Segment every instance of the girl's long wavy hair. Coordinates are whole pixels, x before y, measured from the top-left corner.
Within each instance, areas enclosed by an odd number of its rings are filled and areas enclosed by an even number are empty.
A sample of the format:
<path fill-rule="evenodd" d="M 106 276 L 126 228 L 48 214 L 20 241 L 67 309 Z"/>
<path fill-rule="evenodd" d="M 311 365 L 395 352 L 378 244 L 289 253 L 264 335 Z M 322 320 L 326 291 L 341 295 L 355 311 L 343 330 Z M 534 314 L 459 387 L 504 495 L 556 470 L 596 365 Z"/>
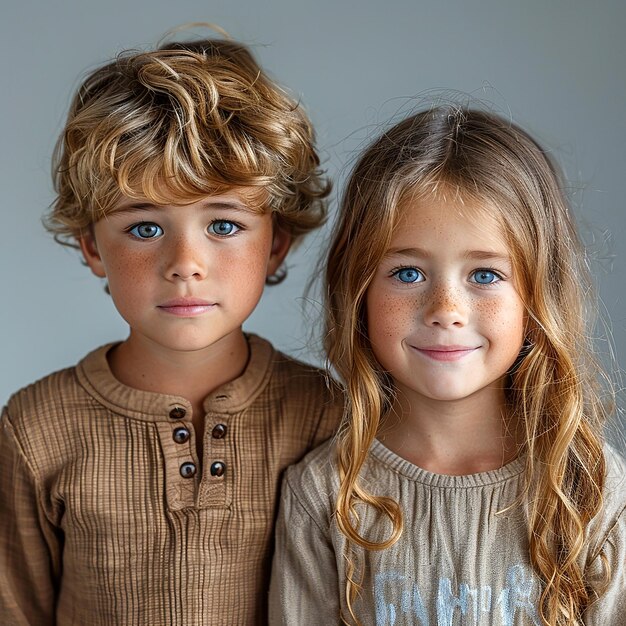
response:
<path fill-rule="evenodd" d="M 355 549 L 380 550 L 392 545 L 402 533 L 403 521 L 399 504 L 391 498 L 372 494 L 359 483 L 359 475 L 384 414 L 393 400 L 393 381 L 377 362 L 368 339 L 365 311 L 365 293 L 387 249 L 400 213 L 410 200 L 444 187 L 496 214 L 509 247 L 518 288 L 526 306 L 527 332 L 524 354 L 511 370 L 508 401 L 525 427 L 525 490 L 523 498 L 529 519 L 530 562 L 544 584 L 538 608 L 545 626 L 577 625 L 594 596 L 579 562 L 587 525 L 601 507 L 605 472 L 602 430 L 611 406 L 605 405 L 606 380 L 593 355 L 591 335 L 592 309 L 588 304 L 592 290 L 586 260 L 561 185 L 561 174 L 542 148 L 523 130 L 495 114 L 460 106 L 436 107 L 409 117 L 378 138 L 358 160 L 347 183 L 340 207 L 339 223 L 328 256 L 325 280 L 326 316 L 325 348 L 330 362 L 346 385 L 349 405 L 339 434 L 338 455 L 340 485 L 336 506 L 336 523 L 348 541 L 346 595 L 351 620 L 360 623 L 354 609 L 360 581 Z M 373 507 L 393 524 L 391 535 L 382 542 L 370 542 L 359 527 L 358 503 Z"/>

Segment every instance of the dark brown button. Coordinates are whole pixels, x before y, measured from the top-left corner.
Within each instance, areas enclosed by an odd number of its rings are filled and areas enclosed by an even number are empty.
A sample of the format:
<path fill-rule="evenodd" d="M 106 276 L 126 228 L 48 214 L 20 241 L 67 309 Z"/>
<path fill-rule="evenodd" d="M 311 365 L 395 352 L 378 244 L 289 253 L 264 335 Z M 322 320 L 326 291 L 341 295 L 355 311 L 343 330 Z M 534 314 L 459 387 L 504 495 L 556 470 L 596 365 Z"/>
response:
<path fill-rule="evenodd" d="M 184 418 L 186 414 L 186 410 L 182 407 L 174 407 L 170 412 L 169 414 L 170 418 L 175 419 L 180 419 Z"/>
<path fill-rule="evenodd" d="M 213 438 L 217 439 L 221 439 L 225 437 L 227 432 L 227 428 L 226 425 L 222 424 L 218 424 L 213 427 L 213 428 L 211 433 Z"/>
<path fill-rule="evenodd" d="M 215 477 L 219 477 L 223 476 L 226 470 L 226 466 L 223 462 L 219 461 L 214 461 L 210 467 L 210 471 L 211 475 Z"/>
<path fill-rule="evenodd" d="M 189 440 L 190 436 L 190 432 L 187 428 L 179 427 L 173 430 L 173 438 L 176 443 L 183 444 Z"/>
<path fill-rule="evenodd" d="M 186 462 L 181 465 L 179 470 L 182 477 L 185 478 L 189 478 L 193 477 L 196 473 L 196 467 L 194 463 L 190 462 Z"/>

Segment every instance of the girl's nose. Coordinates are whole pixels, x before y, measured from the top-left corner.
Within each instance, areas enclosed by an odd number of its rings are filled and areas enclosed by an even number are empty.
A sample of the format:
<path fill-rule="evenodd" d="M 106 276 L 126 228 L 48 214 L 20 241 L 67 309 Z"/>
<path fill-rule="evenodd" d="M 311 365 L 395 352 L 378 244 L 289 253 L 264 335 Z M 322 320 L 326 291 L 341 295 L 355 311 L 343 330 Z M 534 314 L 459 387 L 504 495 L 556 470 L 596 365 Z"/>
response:
<path fill-rule="evenodd" d="M 167 253 L 166 277 L 171 280 L 181 280 L 185 281 L 195 279 L 202 279 L 206 277 L 207 273 L 207 260 L 202 252 L 199 242 L 194 243 L 193 238 L 180 237 L 173 241 Z"/>
<path fill-rule="evenodd" d="M 465 295 L 459 290 L 449 287 L 441 287 L 433 290 L 428 299 L 425 305 L 424 312 L 424 320 L 427 325 L 432 326 L 438 326 L 443 328 L 456 327 L 462 327 L 466 325 L 468 320 L 468 306 Z"/>

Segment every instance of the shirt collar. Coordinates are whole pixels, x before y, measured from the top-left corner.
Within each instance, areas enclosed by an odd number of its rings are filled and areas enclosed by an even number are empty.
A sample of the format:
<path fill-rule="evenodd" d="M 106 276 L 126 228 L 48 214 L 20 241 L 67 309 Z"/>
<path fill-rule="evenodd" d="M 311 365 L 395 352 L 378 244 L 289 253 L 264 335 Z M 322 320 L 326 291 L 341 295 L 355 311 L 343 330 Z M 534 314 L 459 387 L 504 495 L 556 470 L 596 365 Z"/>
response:
<path fill-rule="evenodd" d="M 113 411 L 133 418 L 151 421 L 158 421 L 168 416 L 171 410 L 177 407 L 182 407 L 191 415 L 191 405 L 186 399 L 175 395 L 162 394 L 130 388 L 119 381 L 112 375 L 106 354 L 116 344 L 107 344 L 88 354 L 77 366 L 77 375 L 81 384 L 93 398 Z M 237 413 L 251 404 L 267 384 L 271 375 L 275 351 L 269 342 L 253 334 L 247 334 L 250 350 L 250 357 L 243 373 L 237 378 L 217 388 L 204 399 L 204 408 L 206 412 L 223 413 Z"/>

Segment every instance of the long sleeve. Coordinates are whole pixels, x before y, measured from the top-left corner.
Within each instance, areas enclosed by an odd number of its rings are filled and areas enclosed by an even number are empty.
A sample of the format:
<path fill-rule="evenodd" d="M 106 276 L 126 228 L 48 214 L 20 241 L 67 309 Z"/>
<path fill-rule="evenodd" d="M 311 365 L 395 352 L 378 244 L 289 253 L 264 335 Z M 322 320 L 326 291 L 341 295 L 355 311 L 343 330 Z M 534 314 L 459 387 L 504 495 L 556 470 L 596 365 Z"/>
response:
<path fill-rule="evenodd" d="M 55 623 L 54 611 L 55 605 L 55 564 L 60 548 L 53 528 L 47 519 L 40 504 L 40 494 L 30 467 L 16 438 L 8 414 L 5 409 L 0 422 L 0 623 L 14 626 L 29 625 L 44 626 Z"/>
<path fill-rule="evenodd" d="M 340 602 L 336 558 L 330 535 L 321 519 L 314 519 L 299 500 L 286 478 L 283 484 L 283 491 L 276 531 L 276 544 L 270 589 L 270 604 L 269 623 L 273 626 L 299 626 L 340 624 Z"/>

